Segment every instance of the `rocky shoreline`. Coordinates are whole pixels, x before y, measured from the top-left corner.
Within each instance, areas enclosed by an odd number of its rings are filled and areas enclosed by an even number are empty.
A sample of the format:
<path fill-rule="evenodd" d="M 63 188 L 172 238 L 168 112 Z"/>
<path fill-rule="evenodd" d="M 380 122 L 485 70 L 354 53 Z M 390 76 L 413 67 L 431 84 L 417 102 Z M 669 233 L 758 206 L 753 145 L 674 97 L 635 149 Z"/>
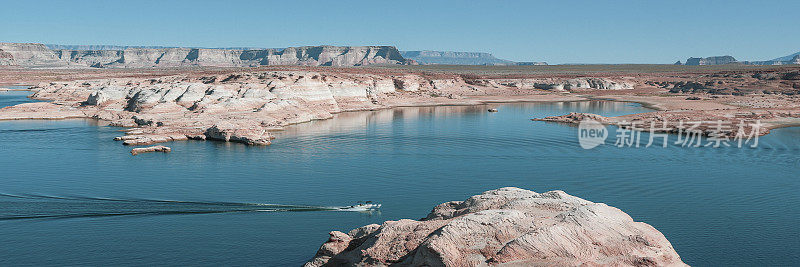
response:
<path fill-rule="evenodd" d="M 170 147 L 162 146 L 150 146 L 152 147 L 135 148 L 131 150 L 131 155 L 135 156 L 139 154 L 155 152 L 160 152 L 167 153 L 171 152 L 171 148 Z"/>
<path fill-rule="evenodd" d="M 553 191 L 541 193 L 510 187 L 485 192 L 462 201 L 451 201 L 436 206 L 426 217 L 419 220 L 409 220 L 387 221 L 380 225 L 373 224 L 354 229 L 347 233 L 332 231 L 329 238 L 310 261 L 306 263 L 305 267 L 330 266 L 486 266 L 490 265 L 521 266 L 686 266 L 665 236 L 648 224 L 634 221 L 630 216 L 618 209 L 601 203 L 594 203 L 569 195 L 562 191 Z"/>
<path fill-rule="evenodd" d="M 674 124 L 682 120 L 711 122 L 726 121 L 731 123 L 759 121 L 766 126 L 757 133 L 766 135 L 771 128 L 798 125 L 800 121 L 800 100 L 785 81 L 766 80 L 773 91 L 783 90 L 781 94 L 731 95 L 715 95 L 705 91 L 686 93 L 673 93 L 677 87 L 695 83 L 713 86 L 720 84 L 735 84 L 743 88 L 765 83 L 758 78 L 770 75 L 692 74 L 653 74 L 625 75 L 597 74 L 595 78 L 577 74 L 567 75 L 531 75 L 527 76 L 458 74 L 367 68 L 276 67 L 255 69 L 166 71 L 163 76 L 157 76 L 133 77 L 127 72 L 93 75 L 113 77 L 93 79 L 74 79 L 56 82 L 40 82 L 30 89 L 36 92 L 30 97 L 50 102 L 27 103 L 0 109 L 0 120 L 91 118 L 105 121 L 114 126 L 129 127 L 125 134 L 114 139 L 125 145 L 138 146 L 181 140 L 215 140 L 253 145 L 269 145 L 274 137 L 269 133 L 293 124 L 330 118 L 339 112 L 373 110 L 407 106 L 472 105 L 497 102 L 537 101 L 577 101 L 599 99 L 645 103 L 659 111 L 601 119 L 606 123 L 635 122 L 642 126 L 667 121 Z M 578 122 L 569 116 L 544 117 L 545 121 Z M 9 81 L 19 83 L 39 79 L 34 77 L 19 77 Z M 792 78 L 796 76 L 779 73 L 771 76 Z"/>
<path fill-rule="evenodd" d="M 0 109 L 0 120 L 23 119 L 47 119 L 92 118 L 107 121 L 114 126 L 131 127 L 124 135 L 114 139 L 126 145 L 138 146 L 187 139 L 237 142 L 253 145 L 269 145 L 272 138 L 271 132 L 292 124 L 330 118 L 336 113 L 348 111 L 374 110 L 405 106 L 447 105 L 462 104 L 469 105 L 500 101 L 560 101 L 581 100 L 577 97 L 553 94 L 549 91 L 535 89 L 531 80 L 502 80 L 508 85 L 502 85 L 493 80 L 467 81 L 459 77 L 430 77 L 412 74 L 398 75 L 300 71 L 265 71 L 261 72 L 238 72 L 220 75 L 202 76 L 180 75 L 149 79 L 123 78 L 42 83 L 31 88 L 35 91 L 32 98 L 50 101 L 22 104 Z M 546 79 L 541 82 L 559 85 L 604 89 L 624 84 L 605 79 L 588 78 L 564 80 Z"/>

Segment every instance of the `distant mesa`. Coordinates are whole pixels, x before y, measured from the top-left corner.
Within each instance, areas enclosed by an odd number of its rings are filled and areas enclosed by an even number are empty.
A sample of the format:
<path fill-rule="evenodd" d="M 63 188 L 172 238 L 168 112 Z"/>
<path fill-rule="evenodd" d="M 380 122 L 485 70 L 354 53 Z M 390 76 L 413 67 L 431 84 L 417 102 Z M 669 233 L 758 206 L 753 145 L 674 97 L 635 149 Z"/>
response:
<path fill-rule="evenodd" d="M 730 56 L 718 56 L 702 58 L 696 58 L 694 57 L 687 59 L 685 65 L 717 65 L 734 64 L 757 65 L 783 65 L 800 64 L 800 52 L 798 52 L 793 54 L 777 58 L 771 60 L 761 61 L 737 61 L 734 57 Z M 680 60 L 674 64 L 677 65 L 681 65 Z"/>
<path fill-rule="evenodd" d="M 423 65 L 499 65 L 547 65 L 547 62 L 515 62 L 510 60 L 500 59 L 493 56 L 492 54 L 483 52 L 465 52 L 443 51 L 437 51 L 426 50 L 422 51 L 401 51 L 401 54 L 404 58 L 413 60 Z"/>
<path fill-rule="evenodd" d="M 421 64 L 431 64 L 454 65 L 514 65 L 515 62 L 508 60 L 498 59 L 489 53 L 479 52 L 464 52 L 442 51 L 429 51 L 401 51 L 401 55 L 405 58 L 414 60 Z"/>
<path fill-rule="evenodd" d="M 798 52 L 793 54 L 765 61 L 759 61 L 747 62 L 747 64 L 760 65 L 781 65 L 800 64 L 800 52 Z"/>
<path fill-rule="evenodd" d="M 131 48 L 156 49 L 173 48 L 177 48 L 179 47 L 157 46 L 130 46 L 108 45 L 71 45 L 49 44 L 45 44 L 46 47 L 52 50 L 123 50 Z"/>
<path fill-rule="evenodd" d="M 549 64 L 546 62 L 516 62 L 516 65 L 523 66 L 545 66 Z"/>
<path fill-rule="evenodd" d="M 800 52 L 798 52 L 793 54 L 781 57 L 771 60 L 772 61 L 798 61 L 796 60 L 800 59 Z"/>
<path fill-rule="evenodd" d="M 698 58 L 692 57 L 686 60 L 685 65 L 695 65 L 693 66 L 702 65 L 719 65 L 732 64 L 739 63 L 734 57 L 726 55 L 727 56 L 718 56 L 702 58 Z"/>
<path fill-rule="evenodd" d="M 1 49 L 0 50 L 0 66 L 16 65 L 15 64 L 14 58 L 12 54 Z"/>
<path fill-rule="evenodd" d="M 154 47 L 86 46 L 63 46 L 32 43 L 0 43 L 0 65 L 7 65 L 37 68 L 138 68 L 161 67 L 205 66 L 226 67 L 252 67 L 270 65 L 338 66 L 358 66 L 388 64 L 413 64 L 413 61 L 406 60 L 394 46 L 314 46 L 292 47 L 281 49 L 242 49 L 224 48 L 210 49 L 206 48 Z"/>
<path fill-rule="evenodd" d="M 400 51 L 393 46 L 310 46 L 279 48 L 253 48 L 249 47 L 215 48 L 150 46 L 86 45 L 67 45 L 28 43 L 0 43 L 0 66 L 16 66 L 34 68 L 140 68 L 202 66 L 219 67 L 251 67 L 272 65 L 339 66 L 442 64 L 451 65 L 547 65 L 547 62 L 517 62 L 496 58 L 491 53 L 477 52 L 426 51 Z"/>
<path fill-rule="evenodd" d="M 154 49 L 177 48 L 182 48 L 177 46 L 132 46 L 110 45 L 72 45 L 50 44 L 45 44 L 46 47 L 53 50 L 120 50 L 141 48 L 146 49 Z M 185 48 L 212 49 L 244 50 L 253 50 L 266 49 L 261 47 L 218 47 L 214 48 L 200 47 L 182 47 Z M 282 48 L 274 48 L 277 50 L 282 50 Z"/>

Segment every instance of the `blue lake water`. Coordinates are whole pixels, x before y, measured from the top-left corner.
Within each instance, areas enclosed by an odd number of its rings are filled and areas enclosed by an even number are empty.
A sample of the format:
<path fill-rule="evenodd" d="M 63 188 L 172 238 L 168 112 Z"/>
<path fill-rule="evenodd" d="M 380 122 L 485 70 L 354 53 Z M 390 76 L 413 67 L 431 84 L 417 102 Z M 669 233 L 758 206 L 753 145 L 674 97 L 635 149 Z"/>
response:
<path fill-rule="evenodd" d="M 800 129 L 792 128 L 779 129 L 760 139 L 758 148 L 620 148 L 612 146 L 613 133 L 605 145 L 586 151 L 577 144 L 577 127 L 528 120 L 533 118 L 579 111 L 612 116 L 649 111 L 634 103 L 594 102 L 496 104 L 499 113 L 486 113 L 487 106 L 403 108 L 371 112 L 342 113 L 334 119 L 297 125 L 279 133 L 271 147 L 252 147 L 231 143 L 188 141 L 166 143 L 174 152 L 129 155 L 130 148 L 112 140 L 121 128 L 108 127 L 91 120 L 37 121 L 0 121 L 0 194 L 0 265 L 300 265 L 314 255 L 331 230 L 347 230 L 367 224 L 399 219 L 424 217 L 435 205 L 508 185 L 541 192 L 558 189 L 591 201 L 607 203 L 662 231 L 685 261 L 692 265 L 791 265 L 800 262 L 800 192 L 799 169 L 800 159 Z M 334 211 L 310 211 L 298 206 L 265 206 L 260 204 L 305 205 L 319 207 L 348 205 L 365 199 L 383 203 L 382 211 L 370 214 Z M 6 105 L 29 100 L 14 93 L 0 92 L 0 103 Z"/>
<path fill-rule="evenodd" d="M 26 97 L 32 93 L 29 91 L 0 91 L 0 108 L 7 106 L 10 106 L 22 103 L 26 103 L 35 102 L 36 100 Z M 0 88 L 15 89 L 13 90 L 20 89 L 25 89 L 29 86 L 0 86 Z"/>

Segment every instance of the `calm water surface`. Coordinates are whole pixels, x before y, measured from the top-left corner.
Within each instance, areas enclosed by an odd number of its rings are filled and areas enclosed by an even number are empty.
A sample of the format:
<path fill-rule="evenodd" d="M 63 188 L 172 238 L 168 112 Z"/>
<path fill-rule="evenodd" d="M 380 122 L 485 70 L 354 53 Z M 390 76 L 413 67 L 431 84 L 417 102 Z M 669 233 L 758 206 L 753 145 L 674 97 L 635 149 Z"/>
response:
<path fill-rule="evenodd" d="M 128 148 L 112 140 L 121 128 L 102 126 L 90 120 L 0 122 L 0 194 L 0 265 L 300 265 L 312 256 L 332 230 L 347 230 L 370 223 L 425 216 L 433 206 L 508 185 L 541 192 L 558 189 L 589 200 L 618 207 L 638 221 L 647 222 L 663 232 L 686 262 L 693 265 L 792 265 L 800 261 L 799 193 L 800 131 L 796 128 L 780 129 L 761 139 L 758 149 L 668 148 L 613 148 L 613 132 L 606 145 L 590 150 L 581 149 L 576 140 L 576 127 L 528 120 L 532 118 L 578 111 L 612 116 L 649 111 L 636 104 L 604 102 L 491 105 L 501 112 L 486 113 L 487 106 L 410 108 L 341 114 L 335 119 L 298 125 L 281 132 L 271 147 L 251 147 L 230 143 L 187 141 L 167 143 L 174 152 L 130 156 Z M 329 211 L 308 211 L 304 206 L 323 207 L 349 205 L 365 199 L 385 204 L 380 214 Z M 27 101 L 22 94 L 0 92 L 1 106 Z"/>
<path fill-rule="evenodd" d="M 4 107 L 18 104 L 23 103 L 28 103 L 38 101 L 26 97 L 32 93 L 29 91 L 0 91 L 0 108 Z M 27 89 L 29 86 L 0 86 L 0 88 L 4 88 L 16 90 L 19 89 Z"/>

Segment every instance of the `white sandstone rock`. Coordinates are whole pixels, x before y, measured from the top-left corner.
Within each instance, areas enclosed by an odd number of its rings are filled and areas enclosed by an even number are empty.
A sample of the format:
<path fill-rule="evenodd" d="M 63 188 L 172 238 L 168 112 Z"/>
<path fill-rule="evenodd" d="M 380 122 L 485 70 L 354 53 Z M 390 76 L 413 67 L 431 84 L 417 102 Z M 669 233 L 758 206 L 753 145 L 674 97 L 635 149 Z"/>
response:
<path fill-rule="evenodd" d="M 346 234 L 336 231 L 331 232 L 328 240 L 305 266 L 384 266 L 392 264 L 402 266 L 628 266 L 685 266 L 667 239 L 650 225 L 633 221 L 630 216 L 619 210 L 601 203 L 594 203 L 557 191 L 541 193 L 510 187 L 485 192 L 462 201 L 453 201 L 437 205 L 428 216 L 420 221 L 410 220 L 388 221 L 379 226 L 374 224 L 355 229 Z"/>

